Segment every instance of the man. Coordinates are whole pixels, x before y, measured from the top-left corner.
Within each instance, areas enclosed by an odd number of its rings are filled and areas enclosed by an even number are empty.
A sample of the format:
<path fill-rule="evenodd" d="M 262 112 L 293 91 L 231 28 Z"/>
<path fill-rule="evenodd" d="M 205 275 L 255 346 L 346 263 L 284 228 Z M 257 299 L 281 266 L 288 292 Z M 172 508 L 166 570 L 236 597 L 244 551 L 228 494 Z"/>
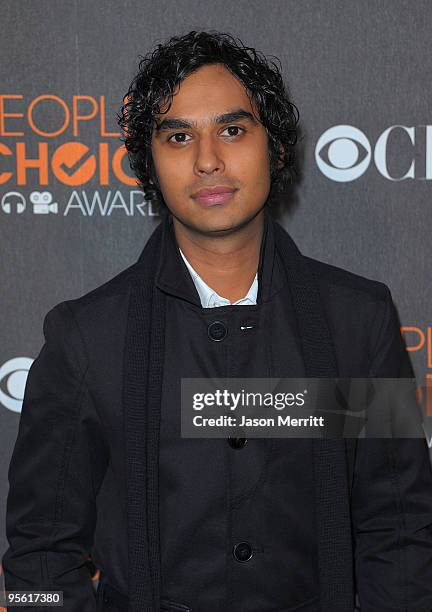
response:
<path fill-rule="evenodd" d="M 424 439 L 317 440 L 305 439 L 187 439 L 180 436 L 180 381 L 186 377 L 411 377 L 412 373 L 389 289 L 385 285 L 303 256 L 284 229 L 271 218 L 268 207 L 275 191 L 285 182 L 292 168 L 298 115 L 288 98 L 277 66 L 225 34 L 194 32 L 173 38 L 142 60 L 120 117 L 131 164 L 147 196 L 159 199 L 165 213 L 137 263 L 89 294 L 57 305 L 47 315 L 44 324 L 46 342 L 29 373 L 18 436 L 10 467 L 7 530 L 10 546 L 3 559 L 7 590 L 40 589 L 63 590 L 65 610 L 289 612 L 347 612 L 353 610 L 357 593 L 362 612 L 432 611 L 432 474 Z M 90 554 L 101 573 L 96 602 L 85 560 Z"/>

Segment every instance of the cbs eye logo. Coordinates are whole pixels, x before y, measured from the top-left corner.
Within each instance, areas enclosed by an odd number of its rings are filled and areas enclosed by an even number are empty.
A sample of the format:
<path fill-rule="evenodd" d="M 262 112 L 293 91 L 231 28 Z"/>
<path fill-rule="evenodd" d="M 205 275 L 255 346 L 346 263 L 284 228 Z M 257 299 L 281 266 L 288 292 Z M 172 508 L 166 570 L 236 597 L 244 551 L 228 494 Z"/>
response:
<path fill-rule="evenodd" d="M 10 410 L 17 413 L 21 412 L 28 372 L 34 360 L 30 358 L 22 357 L 18 357 L 9 360 L 0 367 L 0 384 L 5 379 L 6 393 L 0 386 L 0 403 Z"/>
<path fill-rule="evenodd" d="M 371 156 L 371 146 L 365 134 L 359 129 L 349 125 L 339 125 L 328 129 L 321 136 L 316 144 L 315 153 L 315 159 L 318 166 L 322 173 L 330 179 L 339 182 L 347 182 L 352 181 L 360 177 L 366 170 L 370 164 Z"/>

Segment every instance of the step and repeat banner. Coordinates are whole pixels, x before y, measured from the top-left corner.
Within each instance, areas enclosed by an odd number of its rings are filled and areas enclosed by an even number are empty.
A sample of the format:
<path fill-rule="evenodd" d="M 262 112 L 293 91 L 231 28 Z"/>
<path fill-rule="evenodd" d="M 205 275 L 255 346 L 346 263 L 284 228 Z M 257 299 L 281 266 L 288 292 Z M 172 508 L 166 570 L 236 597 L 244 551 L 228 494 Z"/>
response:
<path fill-rule="evenodd" d="M 42 324 L 45 314 L 58 302 L 80 296 L 134 263 L 159 220 L 158 212 L 144 198 L 130 170 L 115 118 L 141 56 L 173 35 L 201 29 L 228 32 L 249 45 L 280 59 L 292 100 L 299 108 L 301 137 L 298 148 L 298 179 L 280 201 L 279 218 L 298 244 L 303 253 L 390 285 L 419 385 L 432 387 L 432 288 L 430 269 L 432 217 L 432 145 L 430 25 L 432 6 L 426 1 L 385 0 L 360 2 L 339 0 L 298 2 L 286 0 L 224 2 L 124 0 L 29 1 L 3 0 L 0 4 L 2 31 L 0 42 L 0 220 L 1 267 L 0 420 L 0 551 L 8 547 L 4 531 L 8 464 L 15 440 L 28 369 L 43 344 Z"/>

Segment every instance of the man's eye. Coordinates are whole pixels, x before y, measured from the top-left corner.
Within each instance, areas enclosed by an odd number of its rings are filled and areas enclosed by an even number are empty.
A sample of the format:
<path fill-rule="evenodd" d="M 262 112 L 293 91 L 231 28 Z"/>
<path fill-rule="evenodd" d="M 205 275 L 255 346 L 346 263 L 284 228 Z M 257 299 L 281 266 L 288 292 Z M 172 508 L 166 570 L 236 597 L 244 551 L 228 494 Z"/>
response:
<path fill-rule="evenodd" d="M 239 131 L 244 132 L 246 131 L 242 128 L 238 126 L 234 126 L 233 124 L 233 126 L 229 126 L 222 131 L 224 132 L 228 130 L 231 132 L 227 135 L 233 137 L 239 135 Z M 234 134 L 233 132 L 234 130 Z"/>
<path fill-rule="evenodd" d="M 174 134 L 168 138 L 168 141 L 170 141 L 178 143 L 189 142 L 184 138 L 188 135 L 184 133 L 176 133 Z"/>

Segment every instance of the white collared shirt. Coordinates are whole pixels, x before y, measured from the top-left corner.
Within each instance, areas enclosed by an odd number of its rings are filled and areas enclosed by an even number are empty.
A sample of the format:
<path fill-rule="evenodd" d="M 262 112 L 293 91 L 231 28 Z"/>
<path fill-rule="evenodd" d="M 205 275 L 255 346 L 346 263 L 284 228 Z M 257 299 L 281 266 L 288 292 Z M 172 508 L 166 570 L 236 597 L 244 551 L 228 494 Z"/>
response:
<path fill-rule="evenodd" d="M 191 275 L 193 281 L 198 292 L 201 302 L 202 308 L 210 308 L 229 305 L 256 305 L 258 286 L 257 272 L 249 290 L 245 296 L 233 303 L 221 296 L 207 285 L 194 269 L 188 261 L 180 248 L 179 249 L 180 253 Z"/>

